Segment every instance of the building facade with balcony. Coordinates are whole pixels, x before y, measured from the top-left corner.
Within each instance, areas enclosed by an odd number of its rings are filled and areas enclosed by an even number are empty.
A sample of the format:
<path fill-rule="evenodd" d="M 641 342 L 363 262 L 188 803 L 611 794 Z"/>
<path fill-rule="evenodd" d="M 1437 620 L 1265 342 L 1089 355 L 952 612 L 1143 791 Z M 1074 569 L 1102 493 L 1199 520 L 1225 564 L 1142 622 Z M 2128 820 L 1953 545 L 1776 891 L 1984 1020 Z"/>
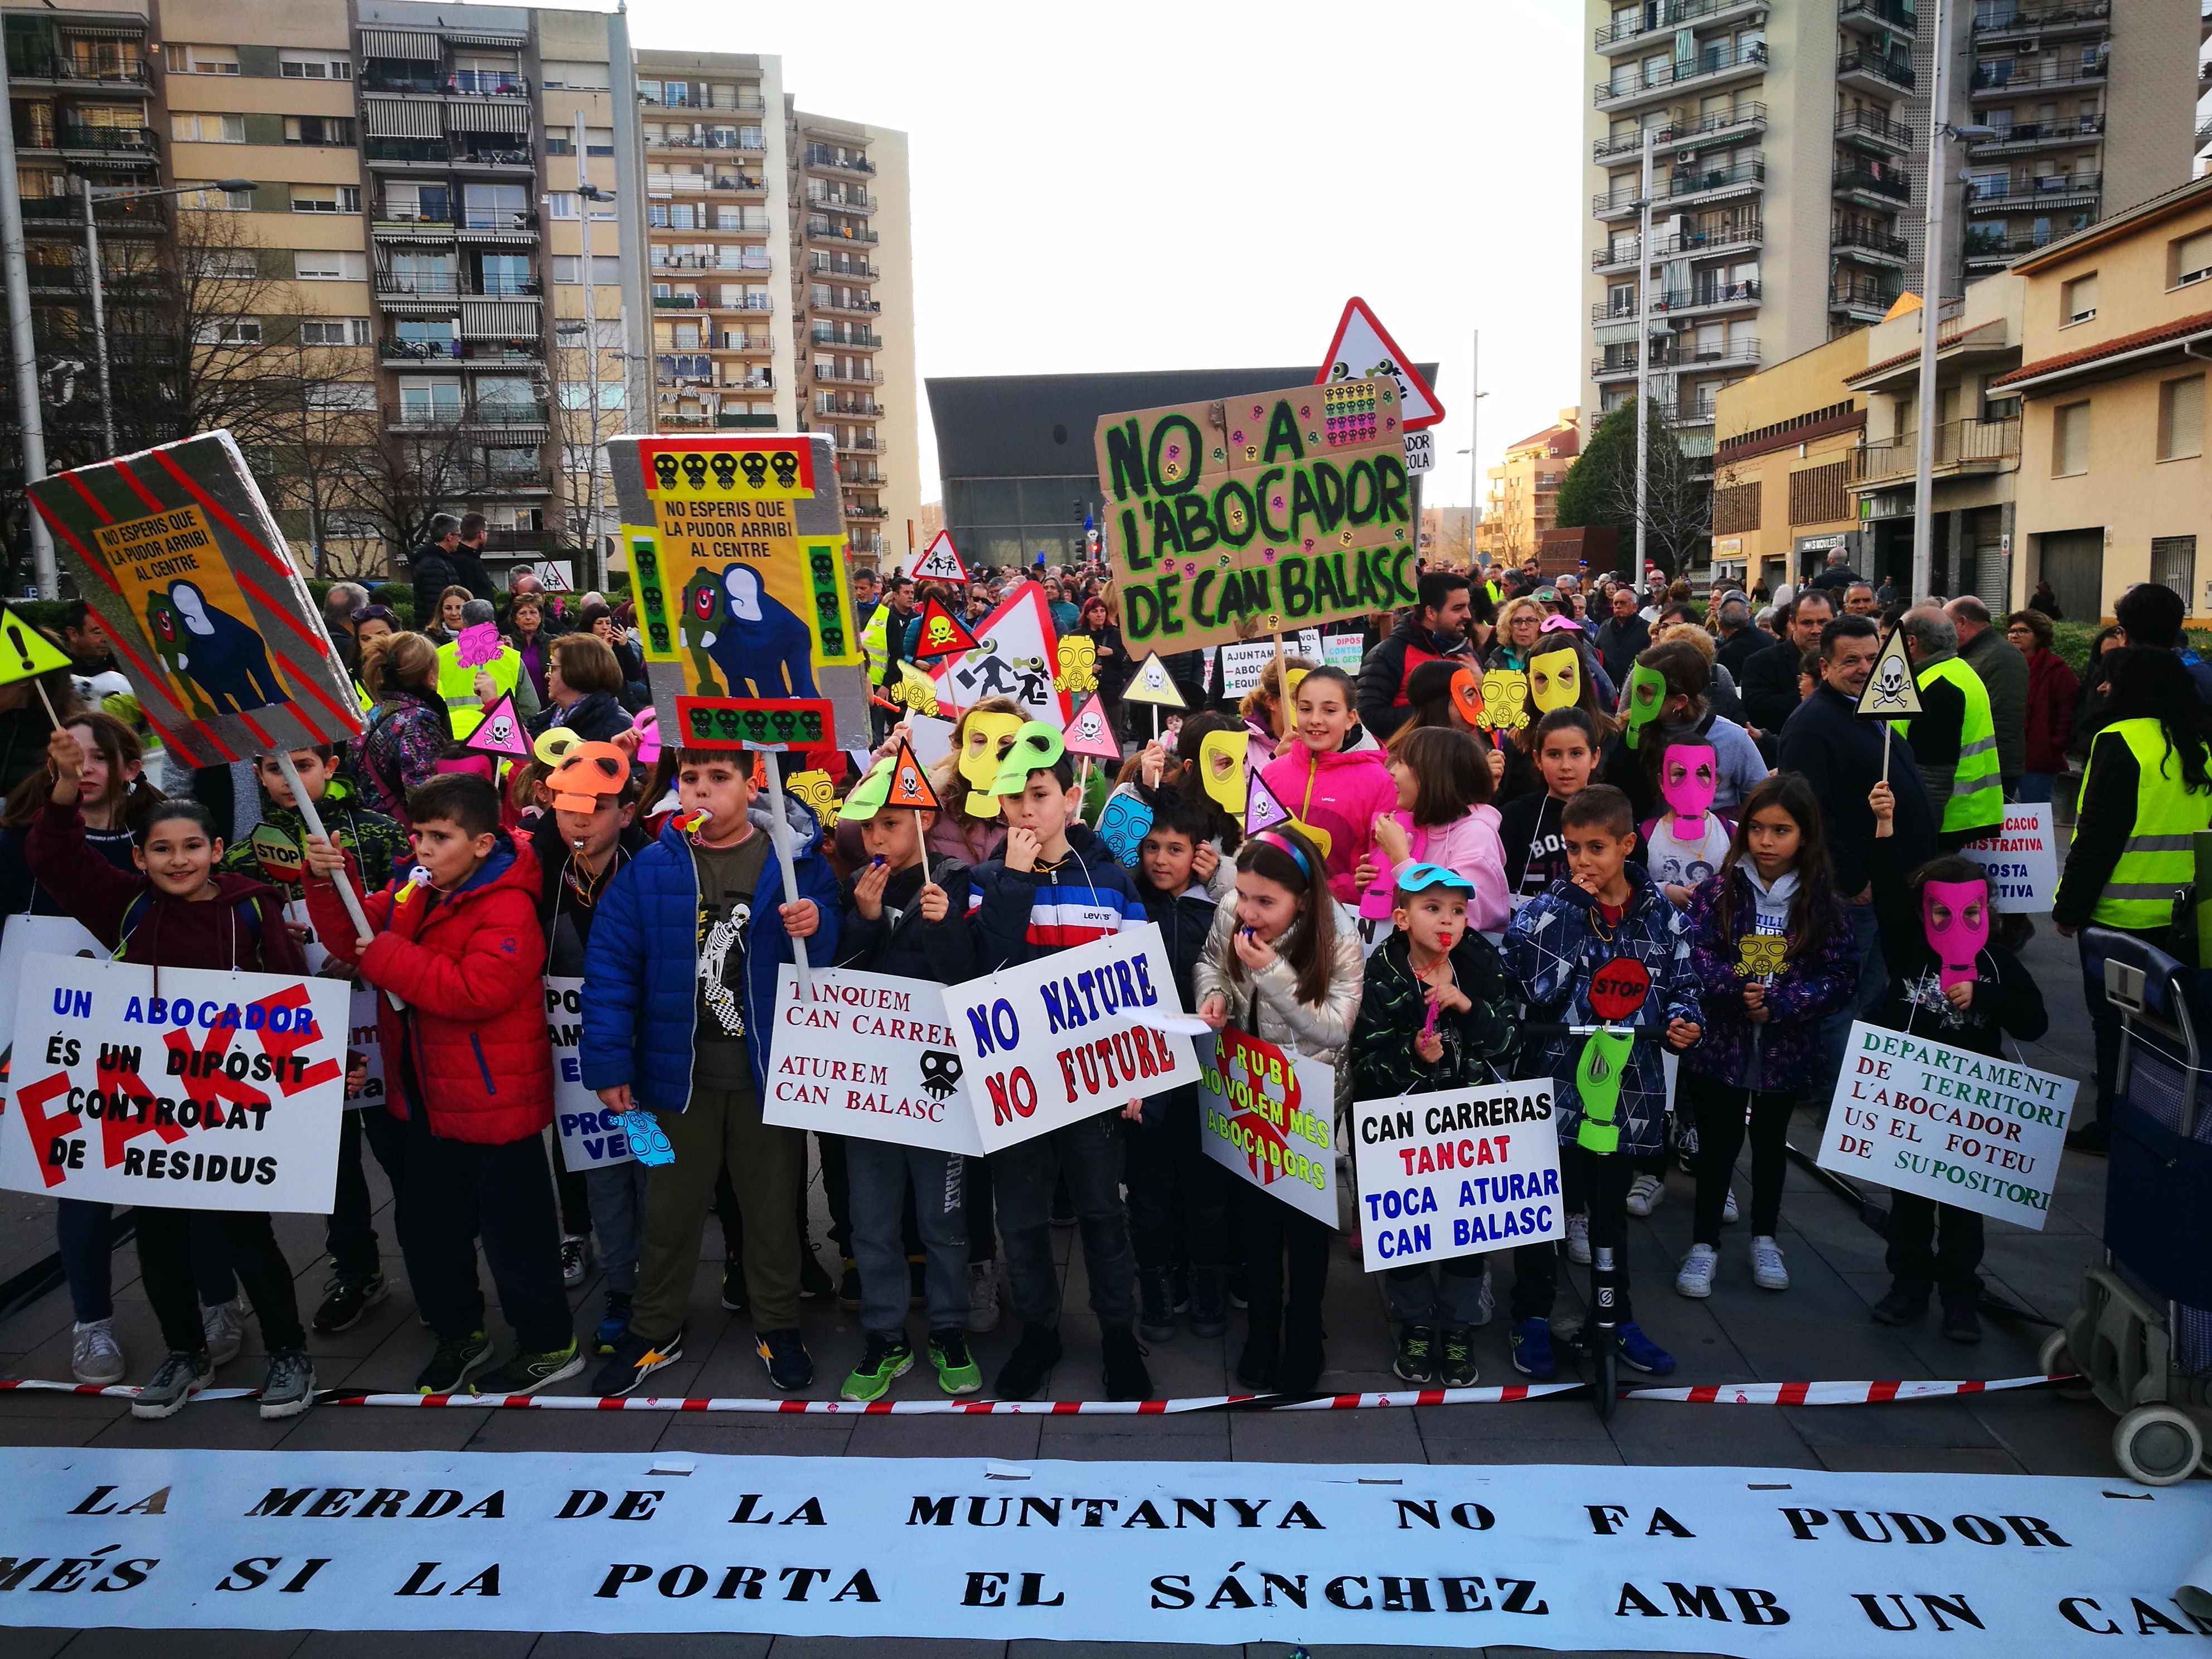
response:
<path fill-rule="evenodd" d="M 1489 469 L 1482 520 L 1477 529 L 1477 552 L 1483 560 L 1514 563 L 1537 552 L 1540 533 L 1555 526 L 1557 490 L 1581 447 L 1580 409 L 1561 409 L 1557 424 L 1509 446 L 1500 465 Z"/>

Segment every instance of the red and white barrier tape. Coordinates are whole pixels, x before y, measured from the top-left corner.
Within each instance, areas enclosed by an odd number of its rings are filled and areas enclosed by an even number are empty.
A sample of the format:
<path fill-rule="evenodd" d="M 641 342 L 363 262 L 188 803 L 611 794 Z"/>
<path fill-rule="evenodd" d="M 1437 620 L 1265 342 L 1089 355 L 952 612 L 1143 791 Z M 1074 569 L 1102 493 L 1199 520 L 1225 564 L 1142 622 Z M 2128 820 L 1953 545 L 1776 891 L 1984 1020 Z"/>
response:
<path fill-rule="evenodd" d="M 1152 1415 L 1241 1409 L 1277 1413 L 1507 1403 L 1578 1391 L 1579 1382 L 1490 1387 L 1418 1389 L 1344 1394 L 1291 1401 L 1249 1395 L 1133 1401 L 1012 1401 L 927 1399 L 860 1402 L 771 1397 L 609 1396 L 452 1395 L 321 1391 L 315 1403 L 333 1406 L 738 1413 L 786 1415 Z M 2027 1388 L 2069 1379 L 2066 1374 L 1978 1381 L 1787 1382 L 1630 1389 L 1622 1397 L 1678 1403 L 1742 1405 L 1850 1405 L 1956 1396 Z M 36 1379 L 0 1380 L 0 1390 L 48 1391 L 131 1400 L 138 1391 L 132 1387 L 87 1385 Z M 206 1389 L 193 1395 L 196 1401 L 252 1399 L 258 1389 Z"/>

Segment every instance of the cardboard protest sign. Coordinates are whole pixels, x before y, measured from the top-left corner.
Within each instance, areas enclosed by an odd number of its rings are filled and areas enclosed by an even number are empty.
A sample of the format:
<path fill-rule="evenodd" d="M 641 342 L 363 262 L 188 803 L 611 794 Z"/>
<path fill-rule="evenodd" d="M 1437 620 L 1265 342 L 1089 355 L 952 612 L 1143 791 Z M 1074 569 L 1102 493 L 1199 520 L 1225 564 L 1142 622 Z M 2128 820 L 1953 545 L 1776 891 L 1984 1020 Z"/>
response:
<path fill-rule="evenodd" d="M 502 694 L 483 715 L 461 745 L 465 750 L 521 760 L 531 753 L 523 723 L 515 708 L 511 693 Z"/>
<path fill-rule="evenodd" d="M 580 1072 L 580 1006 L 584 981 L 579 977 L 549 975 L 544 979 L 544 996 L 554 1076 L 554 1112 L 564 1168 L 574 1172 L 632 1161 L 632 1155 L 619 1114 L 605 1108 L 594 1091 L 582 1085 Z"/>
<path fill-rule="evenodd" d="M 2076 1089 L 2075 1080 L 1939 1042 L 1854 1021 L 1816 1162 L 1822 1168 L 2039 1230 L 2045 1225 Z"/>
<path fill-rule="evenodd" d="M 1990 876 L 1998 914 L 2047 914 L 2053 906 L 2061 868 L 2051 804 L 2007 804 L 2002 829 L 1992 835 L 1966 842 L 1960 849 L 1964 856 L 1982 867 Z"/>
<path fill-rule="evenodd" d="M 1133 652 L 1224 643 L 1414 604 L 1414 538 L 1399 389 L 1390 378 L 1352 379 L 1236 398 L 1102 416 L 1096 429 L 1096 458 L 1111 528 L 1109 553 L 1124 637 Z"/>
<path fill-rule="evenodd" d="M 1370 1272 L 1562 1237 L 1565 1211 L 1559 1196 L 1559 1148 L 1550 1079 L 1540 1079 L 1355 1103 L 1352 1118 L 1365 1266 Z"/>
<path fill-rule="evenodd" d="M 37 953 L 25 959 L 18 996 L 9 1112 L 0 1121 L 0 1188 L 155 1206 L 329 1213 L 333 1198 L 352 992 L 343 981 L 277 975 L 163 969 L 138 964 Z"/>
<path fill-rule="evenodd" d="M 1149 923 L 945 989 L 944 998 L 983 1150 L 989 1152 L 1198 1079 L 1199 1070 L 1189 1037 L 1161 1029 L 1158 1020 L 1184 1016 L 1158 927 Z M 1066 926 L 1118 925 L 1118 915 L 1064 906 L 1061 919 Z"/>
<path fill-rule="evenodd" d="M 957 552 L 949 530 L 940 530 L 928 545 L 910 574 L 916 581 L 932 580 L 965 583 L 970 579 Z"/>
<path fill-rule="evenodd" d="M 4 1098 L 5 1084 L 11 1068 L 13 1036 L 24 962 L 36 953 L 106 959 L 112 953 L 87 929 L 70 917 L 18 915 L 6 918 L 4 933 L 0 933 L 0 1098 Z"/>
<path fill-rule="evenodd" d="M 963 1082 L 963 1062 L 946 1015 L 945 988 L 906 978 L 847 969 L 816 969 L 808 992 L 801 992 L 794 968 L 780 969 L 768 1093 L 763 1106 L 763 1121 L 772 1124 L 882 1140 L 972 1156 L 985 1151 Z"/>
<path fill-rule="evenodd" d="M 1881 646 L 1866 685 L 1854 709 L 1860 718 L 1908 718 L 1919 714 L 1923 708 L 1911 661 L 1905 647 L 1901 629 L 1893 628 Z"/>
<path fill-rule="evenodd" d="M 1201 1071 L 1198 1095 L 1200 1143 L 1207 1156 L 1243 1179 L 1334 1230 L 1340 1224 L 1333 1146 L 1334 1068 L 1231 1027 L 1196 1040 Z"/>
<path fill-rule="evenodd" d="M 348 1076 L 343 1103 L 345 1109 L 385 1109 L 387 1094 L 387 1080 L 378 1024 L 379 995 L 375 988 L 362 982 L 352 986 L 349 1003 L 349 1028 L 346 1060 Z M 352 1071 L 356 1060 L 362 1064 L 364 1072 L 358 1088 L 352 1080 Z"/>
<path fill-rule="evenodd" d="M 940 708 L 960 712 L 994 695 L 1012 697 L 1027 718 L 1046 720 L 1058 728 L 1067 724 L 1071 699 L 1054 684 L 1058 663 L 1056 637 L 1042 586 L 1025 581 L 975 629 L 975 648 L 937 660 L 927 671 Z"/>
<path fill-rule="evenodd" d="M 649 683 L 665 730 L 688 732 L 678 698 L 826 699 L 836 708 L 836 744 L 864 744 L 868 735 L 866 678 L 846 569 L 844 530 L 830 437 L 818 434 L 618 436 L 607 441 L 625 544 L 629 556 Z"/>
<path fill-rule="evenodd" d="M 233 762 L 253 754 L 348 740 L 363 729 L 359 701 L 286 541 L 228 431 L 215 431 L 33 482 L 28 491 L 84 596 L 98 613 L 149 723 L 165 746 L 193 767 Z"/>

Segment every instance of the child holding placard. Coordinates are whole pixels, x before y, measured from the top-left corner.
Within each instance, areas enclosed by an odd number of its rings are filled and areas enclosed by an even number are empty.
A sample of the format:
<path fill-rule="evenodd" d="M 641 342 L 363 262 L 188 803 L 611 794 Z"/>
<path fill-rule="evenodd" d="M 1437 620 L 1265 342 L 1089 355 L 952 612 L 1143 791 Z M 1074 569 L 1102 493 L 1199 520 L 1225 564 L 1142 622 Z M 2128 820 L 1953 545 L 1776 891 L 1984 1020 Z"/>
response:
<path fill-rule="evenodd" d="M 1471 891 L 1470 925 L 1480 933 L 1502 931 L 1508 918 L 1505 860 L 1498 833 L 1499 814 L 1490 804 L 1492 781 L 1487 762 L 1477 739 L 1464 732 L 1432 727 L 1401 731 L 1387 764 L 1397 794 L 1397 811 L 1378 816 L 1373 826 L 1373 848 L 1356 873 L 1363 886 L 1360 911 L 1364 918 L 1395 917 L 1397 873 L 1417 862 L 1440 866 L 1463 877 Z"/>
<path fill-rule="evenodd" d="M 1217 1030 L 1226 1024 L 1336 1068 L 1339 1104 L 1352 1098 L 1350 1069 L 1338 1063 L 1358 1014 L 1362 992 L 1362 960 L 1356 922 L 1331 896 L 1327 870 L 1311 842 L 1285 824 L 1249 836 L 1238 852 L 1235 902 L 1220 907 L 1194 975 L 1199 1015 Z M 1301 1393 L 1313 1390 L 1325 1363 L 1321 1310 L 1334 1231 L 1255 1186 L 1240 1182 L 1236 1194 L 1236 1224 L 1242 1239 L 1249 1311 L 1248 1339 L 1236 1372 L 1249 1387 Z"/>
<path fill-rule="evenodd" d="M 1293 699 L 1295 741 L 1259 774 L 1315 844 L 1322 846 L 1328 887 L 1334 899 L 1346 905 L 1357 905 L 1361 888 L 1355 872 L 1370 851 L 1375 818 L 1398 805 L 1397 792 L 1380 748 L 1346 749 L 1344 744 L 1357 720 L 1351 678 L 1340 669 L 1321 666 L 1297 680 Z"/>

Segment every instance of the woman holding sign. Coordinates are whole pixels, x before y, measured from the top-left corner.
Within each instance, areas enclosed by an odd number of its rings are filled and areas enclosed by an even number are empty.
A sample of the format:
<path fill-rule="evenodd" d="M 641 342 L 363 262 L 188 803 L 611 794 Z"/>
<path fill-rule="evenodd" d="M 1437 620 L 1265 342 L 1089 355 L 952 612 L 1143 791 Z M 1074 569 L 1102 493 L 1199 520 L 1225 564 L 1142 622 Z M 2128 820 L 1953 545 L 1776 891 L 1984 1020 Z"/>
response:
<path fill-rule="evenodd" d="M 205 807 L 191 800 L 162 800 L 149 813 L 135 859 L 138 873 L 125 874 L 87 844 L 78 794 L 86 755 L 77 738 L 66 728 L 52 732 L 47 755 L 54 780 L 46 806 L 30 830 L 27 854 L 39 882 L 66 902 L 72 915 L 122 960 L 160 968 L 247 970 L 306 975 L 306 960 L 285 924 L 281 896 L 264 883 L 216 870 L 224 846 Z M 270 1361 L 258 1407 L 264 1420 L 296 1415 L 309 1407 L 315 1385 L 290 1272 L 265 1212 L 173 1208 L 142 1199 L 137 1207 L 141 1277 L 170 1352 L 132 1401 L 133 1416 L 154 1419 L 172 1415 L 215 1375 L 191 1273 L 191 1237 L 195 1218 L 222 1233 L 258 1317 Z"/>

